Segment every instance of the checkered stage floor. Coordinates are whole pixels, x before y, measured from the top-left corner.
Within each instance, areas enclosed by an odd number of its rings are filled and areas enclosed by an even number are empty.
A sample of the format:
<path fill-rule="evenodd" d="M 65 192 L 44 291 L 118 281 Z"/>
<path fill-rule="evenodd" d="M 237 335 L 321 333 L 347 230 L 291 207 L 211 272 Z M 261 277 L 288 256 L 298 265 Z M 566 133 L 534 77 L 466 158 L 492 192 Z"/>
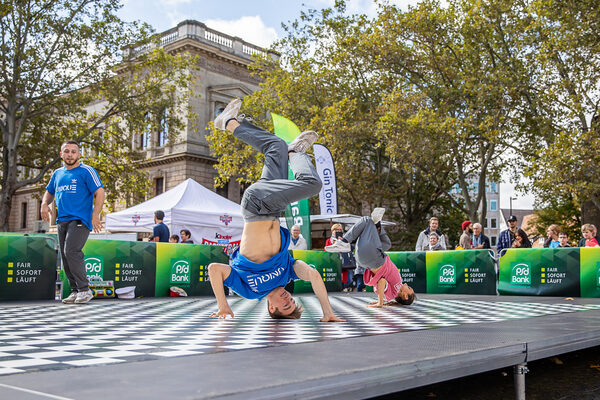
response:
<path fill-rule="evenodd" d="M 465 324 L 491 322 L 589 310 L 600 309 L 600 305 L 555 304 L 420 299 L 410 307 L 365 308 L 365 304 L 373 298 L 331 295 L 331 302 L 338 315 L 348 323 L 321 323 L 317 320 L 322 315 L 318 300 L 313 296 L 295 298 L 306 307 L 301 320 L 272 320 L 267 312 L 265 303 L 230 296 L 229 300 L 236 319 L 220 320 L 208 318 L 209 314 L 217 309 L 214 299 L 186 298 L 143 301 L 94 301 L 85 305 L 63 305 L 59 303 L 40 305 L 0 306 L 0 375 L 30 371 L 135 361 L 309 342 L 436 328 Z"/>

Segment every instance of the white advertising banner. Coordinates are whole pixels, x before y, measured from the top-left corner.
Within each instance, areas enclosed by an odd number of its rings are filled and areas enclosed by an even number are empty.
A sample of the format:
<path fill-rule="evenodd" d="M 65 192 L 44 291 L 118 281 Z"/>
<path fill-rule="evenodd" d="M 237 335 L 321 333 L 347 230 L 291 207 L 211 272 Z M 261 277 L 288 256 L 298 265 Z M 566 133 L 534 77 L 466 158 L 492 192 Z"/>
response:
<path fill-rule="evenodd" d="M 320 209 L 320 213 L 324 215 L 327 214 L 333 215 L 337 214 L 337 190 L 336 185 L 335 170 L 331 154 L 327 148 L 323 145 L 315 144 L 313 147 L 315 158 L 316 169 L 322 181 L 323 185 L 319 194 Z"/>

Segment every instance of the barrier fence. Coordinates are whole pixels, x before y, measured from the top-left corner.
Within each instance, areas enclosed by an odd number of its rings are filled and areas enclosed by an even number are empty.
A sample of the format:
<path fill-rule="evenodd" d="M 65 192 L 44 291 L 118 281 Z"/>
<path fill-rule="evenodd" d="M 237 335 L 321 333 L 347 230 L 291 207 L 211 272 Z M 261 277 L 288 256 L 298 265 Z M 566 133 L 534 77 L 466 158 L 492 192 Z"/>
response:
<path fill-rule="evenodd" d="M 568 248 L 564 249 L 510 249 L 497 261 L 485 250 L 422 252 L 388 252 L 389 256 L 399 269 L 404 281 L 420 293 L 527 295 L 600 297 L 600 248 Z M 89 239 L 83 249 L 88 277 L 93 280 L 114 281 L 115 289 L 135 285 L 135 297 L 167 297 L 171 286 L 181 287 L 190 295 L 212 295 L 208 274 L 208 265 L 213 262 L 228 263 L 228 258 L 218 246 Z M 55 298 L 57 274 L 56 235 L 39 235 L 1 234 L 0 239 L 0 300 L 38 300 Z M 319 270 L 328 292 L 341 291 L 341 263 L 338 255 L 321 251 L 296 251 L 292 255 Z M 309 282 L 296 281 L 293 288 L 296 293 L 313 292 Z M 63 283 L 63 297 L 71 291 L 61 270 L 60 278 Z M 496 265 L 500 273 L 497 280 Z"/>

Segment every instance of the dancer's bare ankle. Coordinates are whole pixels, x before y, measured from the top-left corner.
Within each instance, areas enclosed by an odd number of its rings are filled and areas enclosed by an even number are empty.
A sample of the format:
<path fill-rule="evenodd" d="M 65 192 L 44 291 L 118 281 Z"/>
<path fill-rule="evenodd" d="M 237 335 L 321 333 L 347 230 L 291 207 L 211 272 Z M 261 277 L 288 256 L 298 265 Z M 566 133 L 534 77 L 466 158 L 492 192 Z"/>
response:
<path fill-rule="evenodd" d="M 233 119 L 232 119 L 228 121 L 226 125 L 226 129 L 231 132 L 233 132 L 240 124 L 237 120 Z"/>

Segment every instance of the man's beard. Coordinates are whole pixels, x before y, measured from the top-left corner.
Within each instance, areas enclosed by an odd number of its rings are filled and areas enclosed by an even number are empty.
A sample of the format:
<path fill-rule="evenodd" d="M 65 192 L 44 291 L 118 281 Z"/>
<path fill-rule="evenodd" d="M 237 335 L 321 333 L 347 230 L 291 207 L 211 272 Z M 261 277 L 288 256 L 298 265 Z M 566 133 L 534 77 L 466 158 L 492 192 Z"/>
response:
<path fill-rule="evenodd" d="M 66 165 L 71 166 L 78 162 L 79 160 L 79 158 L 75 159 L 74 161 L 70 162 L 66 160 L 63 160 Z"/>

